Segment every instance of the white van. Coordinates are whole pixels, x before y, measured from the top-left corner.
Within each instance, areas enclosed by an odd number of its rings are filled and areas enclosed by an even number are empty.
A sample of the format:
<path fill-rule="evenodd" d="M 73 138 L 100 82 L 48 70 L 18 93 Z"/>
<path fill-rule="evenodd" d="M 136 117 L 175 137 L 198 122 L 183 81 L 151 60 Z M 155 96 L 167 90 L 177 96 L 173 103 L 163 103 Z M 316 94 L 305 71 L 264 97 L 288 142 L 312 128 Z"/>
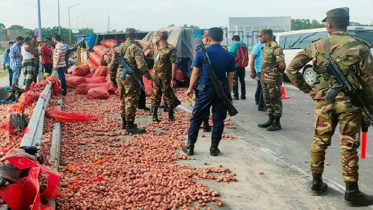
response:
<path fill-rule="evenodd" d="M 319 38 L 323 38 L 328 37 L 328 33 L 326 28 L 317 28 L 319 29 L 314 29 L 293 31 L 285 32 L 274 34 L 276 38 L 276 41 L 283 50 L 285 56 L 285 60 L 288 65 L 291 62 L 298 52 L 300 51 L 310 44 L 315 40 Z M 369 42 L 373 47 L 373 27 L 359 26 L 349 26 L 348 29 L 349 34 L 358 38 L 363 39 Z M 311 63 L 303 68 L 302 73 L 306 69 L 312 67 Z M 373 55 L 373 48 L 370 49 Z"/>

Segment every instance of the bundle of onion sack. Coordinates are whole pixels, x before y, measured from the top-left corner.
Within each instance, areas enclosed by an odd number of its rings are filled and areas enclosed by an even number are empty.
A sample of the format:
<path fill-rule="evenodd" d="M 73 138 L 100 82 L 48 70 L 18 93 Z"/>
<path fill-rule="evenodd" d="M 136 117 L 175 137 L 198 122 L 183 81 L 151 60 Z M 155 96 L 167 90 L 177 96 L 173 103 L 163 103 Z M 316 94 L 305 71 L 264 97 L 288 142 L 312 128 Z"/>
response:
<path fill-rule="evenodd" d="M 81 84 L 85 83 L 86 82 L 86 78 L 82 77 L 74 76 L 70 76 L 72 77 L 67 77 L 66 79 L 66 83 L 68 87 L 75 88 L 76 88 Z"/>
<path fill-rule="evenodd" d="M 98 117 L 94 115 L 89 114 L 85 114 L 68 112 L 63 111 L 56 108 L 51 108 L 46 111 L 46 116 L 53 119 L 57 120 L 59 122 L 70 122 L 83 121 L 96 120 Z"/>
<path fill-rule="evenodd" d="M 108 99 L 109 97 L 109 93 L 107 87 L 106 89 L 103 87 L 98 87 L 96 88 L 92 88 L 88 90 L 87 97 L 90 99 Z"/>

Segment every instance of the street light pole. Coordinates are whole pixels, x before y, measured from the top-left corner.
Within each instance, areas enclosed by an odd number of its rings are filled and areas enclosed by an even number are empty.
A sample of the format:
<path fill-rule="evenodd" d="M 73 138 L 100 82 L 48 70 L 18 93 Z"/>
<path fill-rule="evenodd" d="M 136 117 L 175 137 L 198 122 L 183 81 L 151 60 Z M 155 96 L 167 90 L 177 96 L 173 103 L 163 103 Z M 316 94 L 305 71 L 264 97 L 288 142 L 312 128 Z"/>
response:
<path fill-rule="evenodd" d="M 76 5 L 69 6 L 68 9 L 69 23 L 69 44 L 71 44 L 71 30 L 70 15 L 70 10 L 71 8 L 79 5 L 80 4 L 76 4 Z"/>
<path fill-rule="evenodd" d="M 40 0 L 37 0 L 38 4 L 38 26 L 39 34 L 39 38 L 42 39 L 42 35 L 41 22 L 41 13 L 40 4 Z"/>
<path fill-rule="evenodd" d="M 61 34 L 60 17 L 60 4 L 59 0 L 58 1 L 58 34 Z"/>
<path fill-rule="evenodd" d="M 85 15 L 79 15 L 81 16 L 77 16 L 76 19 L 76 28 L 77 30 L 78 18 L 83 16 Z"/>
<path fill-rule="evenodd" d="M 84 20 L 86 21 L 82 21 L 82 29 L 84 27 L 84 23 L 90 20 Z"/>
<path fill-rule="evenodd" d="M 355 17 L 355 26 L 357 26 L 357 16 L 353 16 L 351 17 Z"/>

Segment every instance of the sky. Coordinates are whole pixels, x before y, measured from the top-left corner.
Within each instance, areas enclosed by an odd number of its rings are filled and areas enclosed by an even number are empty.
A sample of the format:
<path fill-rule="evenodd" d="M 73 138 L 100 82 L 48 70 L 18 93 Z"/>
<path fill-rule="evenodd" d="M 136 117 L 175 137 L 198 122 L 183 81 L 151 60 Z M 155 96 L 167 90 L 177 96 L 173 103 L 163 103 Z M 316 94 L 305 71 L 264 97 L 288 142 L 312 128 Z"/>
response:
<path fill-rule="evenodd" d="M 370 24 L 373 20 L 373 0 L 315 0 L 311 1 L 299 0 L 182 0 L 60 0 L 60 22 L 62 27 L 69 28 L 68 7 L 76 4 L 80 5 L 70 8 L 71 28 L 82 28 L 82 21 L 85 21 L 84 26 L 88 26 L 92 28 L 97 32 L 103 32 L 107 31 L 108 16 L 110 15 L 110 29 L 123 30 L 127 27 L 134 27 L 140 30 L 145 31 L 158 29 L 173 24 L 180 26 L 185 24 L 192 25 L 196 25 L 202 28 L 208 28 L 216 26 L 228 26 L 228 17 L 259 17 L 282 16 L 290 16 L 294 19 L 314 19 L 321 21 L 325 16 L 325 11 L 339 7 L 350 7 L 351 22 L 357 22 L 365 24 Z M 37 0 L 0 0 L 0 23 L 4 23 L 6 27 L 13 25 L 21 25 L 27 28 L 34 29 L 38 27 L 38 13 Z M 52 27 L 58 25 L 58 0 L 40 0 L 41 8 L 41 21 L 42 27 Z"/>

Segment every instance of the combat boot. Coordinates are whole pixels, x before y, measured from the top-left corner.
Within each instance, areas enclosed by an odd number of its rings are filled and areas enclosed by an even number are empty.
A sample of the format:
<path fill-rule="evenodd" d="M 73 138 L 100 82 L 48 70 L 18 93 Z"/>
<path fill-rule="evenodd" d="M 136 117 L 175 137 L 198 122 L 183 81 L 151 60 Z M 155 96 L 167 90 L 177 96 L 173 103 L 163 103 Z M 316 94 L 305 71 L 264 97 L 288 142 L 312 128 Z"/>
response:
<path fill-rule="evenodd" d="M 181 102 L 175 95 L 174 97 L 174 108 L 175 108 L 181 104 Z"/>
<path fill-rule="evenodd" d="M 133 121 L 128 121 L 127 124 L 126 130 L 128 133 L 135 134 L 141 134 L 146 133 L 146 129 L 145 128 L 139 129 L 138 130 L 136 123 L 135 125 Z"/>
<path fill-rule="evenodd" d="M 122 124 L 121 129 L 126 129 L 127 125 L 127 123 L 124 117 L 122 117 Z"/>
<path fill-rule="evenodd" d="M 168 113 L 169 113 L 169 121 L 175 121 L 174 112 L 173 108 L 171 108 Z"/>
<path fill-rule="evenodd" d="M 372 195 L 368 195 L 360 191 L 357 182 L 345 182 L 346 186 L 345 196 L 345 200 L 347 201 L 350 206 L 364 206 L 373 205 L 373 197 Z"/>
<path fill-rule="evenodd" d="M 189 140 L 188 139 L 187 145 L 183 148 L 183 152 L 189 155 L 194 155 L 194 144 L 196 143 L 194 143 Z"/>
<path fill-rule="evenodd" d="M 168 105 L 164 104 L 164 112 L 169 112 L 170 108 L 169 109 Z"/>
<path fill-rule="evenodd" d="M 210 149 L 210 155 L 213 156 L 218 156 L 220 154 L 220 150 L 218 148 L 219 143 L 212 143 Z"/>
<path fill-rule="evenodd" d="M 267 128 L 272 125 L 275 119 L 274 116 L 269 116 L 269 120 L 265 123 L 261 124 L 258 124 L 258 127 L 263 128 Z"/>
<path fill-rule="evenodd" d="M 314 173 L 312 174 L 313 178 L 312 184 L 311 191 L 312 189 L 312 194 L 316 196 L 320 196 L 329 189 L 327 184 L 323 182 L 322 178 L 322 174 L 316 174 Z"/>
<path fill-rule="evenodd" d="M 267 131 L 277 131 L 282 129 L 280 122 L 280 118 L 276 117 L 272 124 L 267 128 Z"/>
<path fill-rule="evenodd" d="M 211 126 L 209 124 L 209 116 L 205 116 L 204 119 L 203 124 L 204 122 L 203 131 L 206 132 L 210 132 L 211 130 Z"/>
<path fill-rule="evenodd" d="M 160 121 L 158 117 L 158 107 L 153 107 L 153 120 L 152 118 L 153 122 L 160 122 Z"/>

